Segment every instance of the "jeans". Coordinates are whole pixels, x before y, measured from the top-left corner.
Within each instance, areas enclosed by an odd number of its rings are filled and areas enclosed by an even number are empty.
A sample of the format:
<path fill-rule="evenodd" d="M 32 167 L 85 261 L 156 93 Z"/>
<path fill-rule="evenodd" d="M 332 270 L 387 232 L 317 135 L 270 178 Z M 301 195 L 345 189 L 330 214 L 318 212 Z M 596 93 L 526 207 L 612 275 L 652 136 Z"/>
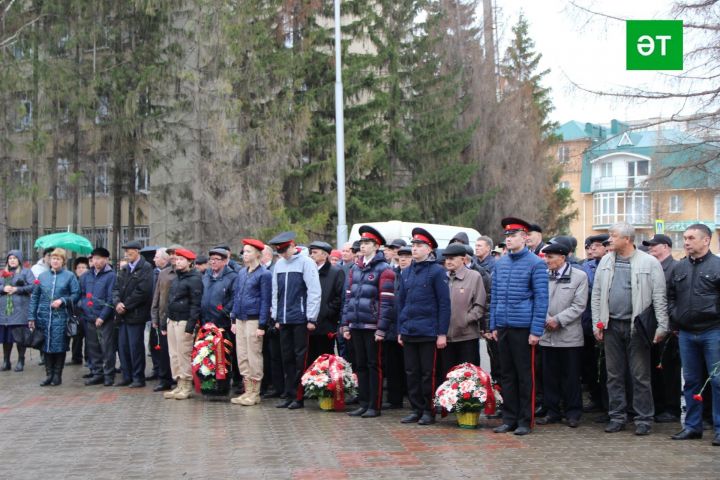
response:
<path fill-rule="evenodd" d="M 720 434 L 720 373 L 720 327 L 697 333 L 680 330 L 679 342 L 684 381 L 684 387 L 683 391 L 687 408 L 687 412 L 685 420 L 685 428 L 697 432 L 703 432 L 702 420 L 703 402 L 694 399 L 693 395 L 700 393 L 704 377 L 703 362 L 707 367 L 708 374 L 712 374 L 714 370 L 716 374 L 709 383 L 707 388 L 712 388 L 712 403 L 713 419 L 715 434 Z"/>
<path fill-rule="evenodd" d="M 654 406 L 651 385 L 651 354 L 650 347 L 638 332 L 631 336 L 631 321 L 611 320 L 605 333 L 605 346 L 607 377 L 607 387 L 609 402 L 609 416 L 612 421 L 627 423 L 626 373 L 629 365 L 629 374 L 632 382 L 632 406 L 637 415 L 634 420 L 636 425 L 653 423 L 654 417 Z"/>

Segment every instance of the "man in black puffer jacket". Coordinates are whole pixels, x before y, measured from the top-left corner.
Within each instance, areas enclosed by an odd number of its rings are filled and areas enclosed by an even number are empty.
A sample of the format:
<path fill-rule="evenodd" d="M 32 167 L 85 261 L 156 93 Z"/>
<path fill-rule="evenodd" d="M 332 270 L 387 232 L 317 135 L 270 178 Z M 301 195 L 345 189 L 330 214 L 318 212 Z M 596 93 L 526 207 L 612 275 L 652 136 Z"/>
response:
<path fill-rule="evenodd" d="M 195 329 L 200 320 L 201 314 L 201 301 L 203 293 L 202 275 L 189 264 L 197 257 L 193 251 L 178 248 L 175 252 L 176 257 L 175 270 L 177 276 L 172 282 L 169 293 L 167 311 L 167 319 L 160 319 L 167 323 L 162 328 L 163 332 L 167 332 L 172 375 L 177 382 L 177 389 L 164 393 L 164 398 L 182 400 L 189 398 L 192 393 L 192 381 L 191 358 Z"/>

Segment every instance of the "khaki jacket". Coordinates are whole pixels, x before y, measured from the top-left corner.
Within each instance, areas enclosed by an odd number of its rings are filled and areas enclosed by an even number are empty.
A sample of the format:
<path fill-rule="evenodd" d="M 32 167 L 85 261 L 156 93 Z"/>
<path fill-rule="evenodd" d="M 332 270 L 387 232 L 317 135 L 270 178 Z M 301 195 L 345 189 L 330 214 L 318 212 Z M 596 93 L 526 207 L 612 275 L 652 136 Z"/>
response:
<path fill-rule="evenodd" d="M 167 308 L 169 300 L 169 294 L 171 285 L 173 281 L 177 276 L 173 267 L 168 266 L 160 271 L 158 275 L 157 282 L 154 288 L 153 300 L 151 310 L 151 319 L 153 324 L 159 326 L 164 332 L 167 328 Z"/>
<path fill-rule="evenodd" d="M 635 332 L 635 324 L 634 319 L 652 304 L 654 309 L 658 324 L 656 335 L 663 335 L 668 329 L 668 315 L 665 276 L 660 262 L 650 255 L 636 249 L 630 257 L 631 273 L 632 322 L 631 333 Z M 597 323 L 602 322 L 607 329 L 609 321 L 609 292 L 614 274 L 615 260 L 615 252 L 611 252 L 603 257 L 597 267 L 595 275 L 591 302 L 593 326 L 594 333 L 598 331 Z"/>
<path fill-rule="evenodd" d="M 480 338 L 482 321 L 486 313 L 486 294 L 482 278 L 479 272 L 464 267 L 459 269 L 455 276 L 449 276 L 449 282 L 451 309 L 450 322 L 447 337 L 447 342 L 457 342 Z"/>

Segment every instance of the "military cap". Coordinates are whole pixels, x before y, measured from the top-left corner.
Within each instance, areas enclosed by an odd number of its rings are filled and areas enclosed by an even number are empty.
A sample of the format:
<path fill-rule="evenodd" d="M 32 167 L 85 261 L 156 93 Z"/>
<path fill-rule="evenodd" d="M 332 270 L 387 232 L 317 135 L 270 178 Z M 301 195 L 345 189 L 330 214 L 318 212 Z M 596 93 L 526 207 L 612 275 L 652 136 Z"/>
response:
<path fill-rule="evenodd" d="M 504 230 L 504 234 L 509 234 L 513 233 L 517 231 L 521 231 L 530 232 L 530 224 L 524 220 L 514 217 L 506 217 L 501 220 L 501 224 Z"/>
<path fill-rule="evenodd" d="M 370 240 L 381 246 L 385 245 L 386 241 L 382 234 L 378 230 L 371 226 L 367 225 L 364 225 L 359 228 L 359 232 L 362 240 Z"/>
<path fill-rule="evenodd" d="M 424 243 L 428 245 L 433 249 L 437 249 L 438 244 L 434 237 L 426 229 L 419 227 L 414 227 L 411 233 L 412 237 L 411 243 Z"/>

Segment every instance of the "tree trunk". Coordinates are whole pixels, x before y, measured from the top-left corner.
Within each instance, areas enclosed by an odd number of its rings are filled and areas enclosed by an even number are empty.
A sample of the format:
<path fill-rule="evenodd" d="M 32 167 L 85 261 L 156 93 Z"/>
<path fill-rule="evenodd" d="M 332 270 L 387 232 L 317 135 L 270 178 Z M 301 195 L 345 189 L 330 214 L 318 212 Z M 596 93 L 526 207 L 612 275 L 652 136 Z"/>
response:
<path fill-rule="evenodd" d="M 32 124 L 32 136 L 33 144 L 31 150 L 30 166 L 31 204 L 32 211 L 31 216 L 31 241 L 34 242 L 39 236 L 39 201 L 38 197 L 40 191 L 38 171 L 39 167 L 39 145 L 40 137 L 38 113 L 39 93 L 39 34 L 40 22 L 36 22 L 32 28 L 33 33 L 32 37 L 33 49 L 32 74 L 32 104 L 33 106 L 31 114 Z M 33 262 L 37 260 L 38 256 L 37 252 L 33 249 L 32 258 Z M 39 9 L 38 2 L 35 2 L 36 10 Z"/>
<path fill-rule="evenodd" d="M 128 226 L 127 239 L 131 240 L 135 239 L 135 218 L 136 196 L 136 188 L 137 174 L 138 174 L 136 161 L 134 153 L 133 153 L 128 164 L 128 210 Z"/>
<path fill-rule="evenodd" d="M 123 178 L 122 171 L 122 159 L 116 156 L 113 161 L 112 184 L 113 207 L 112 222 L 111 228 L 112 230 L 112 249 L 113 257 L 118 264 L 121 257 L 120 253 L 121 232 L 122 224 L 122 186 Z"/>
<path fill-rule="evenodd" d="M 71 152 L 72 160 L 72 195 L 73 199 L 72 206 L 72 231 L 76 233 L 81 233 L 79 230 L 80 192 L 83 182 L 80 181 L 81 176 L 80 167 L 80 157 L 79 152 L 81 135 L 77 107 L 72 107 L 73 143 Z M 81 89 L 80 54 L 79 43 L 76 47 L 76 56 L 75 61 L 77 80 L 77 95 L 79 95 Z"/>

